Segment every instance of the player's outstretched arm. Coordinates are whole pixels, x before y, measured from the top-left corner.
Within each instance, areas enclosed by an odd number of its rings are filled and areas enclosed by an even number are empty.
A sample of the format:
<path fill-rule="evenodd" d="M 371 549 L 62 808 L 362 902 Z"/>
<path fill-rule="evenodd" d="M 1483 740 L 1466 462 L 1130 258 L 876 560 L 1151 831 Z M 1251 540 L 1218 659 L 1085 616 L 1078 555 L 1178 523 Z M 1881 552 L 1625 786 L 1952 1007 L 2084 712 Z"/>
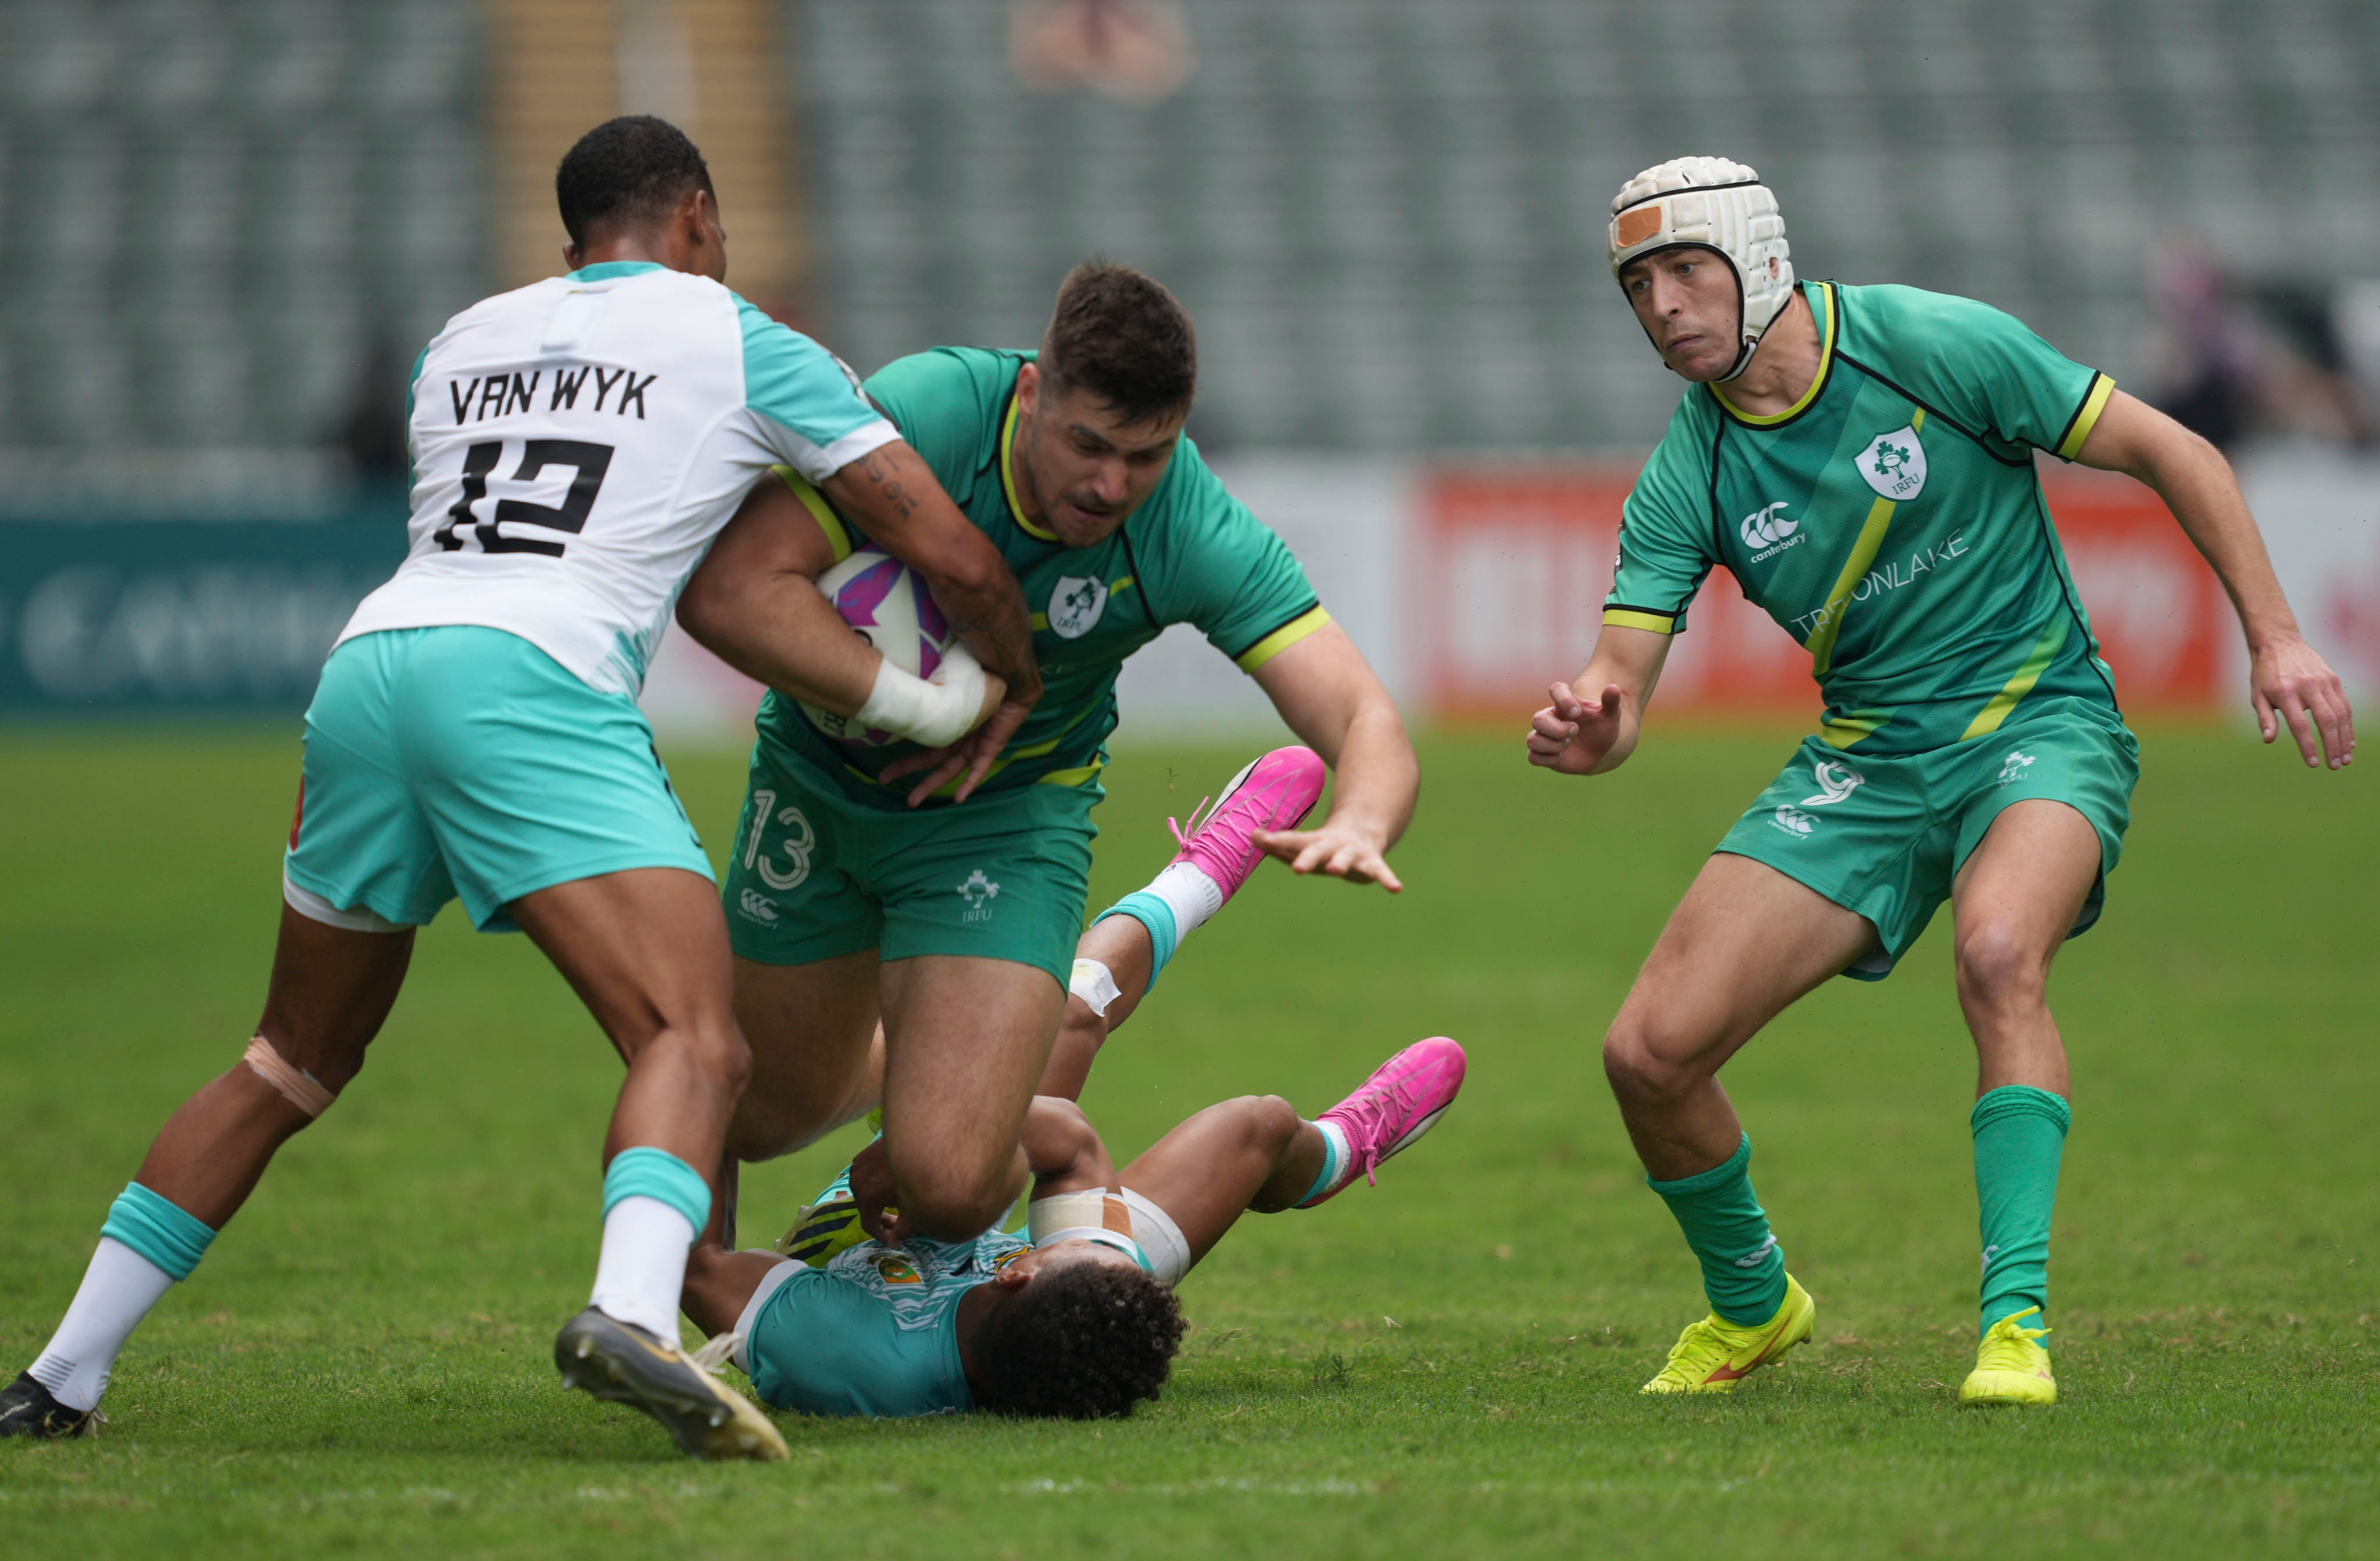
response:
<path fill-rule="evenodd" d="M 1336 781 L 1330 815 L 1313 830 L 1257 831 L 1251 837 L 1257 847 L 1304 874 L 1319 872 L 1354 883 L 1376 883 L 1393 893 L 1403 886 L 1384 859 L 1409 823 L 1418 797 L 1418 763 L 1399 711 L 1360 652 L 1339 626 L 1330 623 L 1257 666 L 1253 676 L 1289 727 L 1330 766 Z"/>
<path fill-rule="evenodd" d="M 1526 743 L 1530 763 L 1568 774 L 1597 774 L 1615 769 L 1632 754 L 1639 738 L 1644 713 L 1658 683 L 1672 635 L 1608 624 L 1601 630 L 1586 668 L 1572 682 L 1550 687 L 1551 704 L 1536 713 Z"/>
<path fill-rule="evenodd" d="M 2354 744 L 2351 713 L 2341 681 L 2324 659 L 2307 644 L 2279 585 L 2252 514 L 2228 460 L 2207 441 L 2127 393 L 2114 393 L 2075 457 L 2084 466 L 2127 473 L 2157 492 L 2229 593 L 2251 652 L 2251 700 L 2264 741 L 2271 743 L 2286 720 L 2308 765 L 2342 768 L 2350 762 Z"/>

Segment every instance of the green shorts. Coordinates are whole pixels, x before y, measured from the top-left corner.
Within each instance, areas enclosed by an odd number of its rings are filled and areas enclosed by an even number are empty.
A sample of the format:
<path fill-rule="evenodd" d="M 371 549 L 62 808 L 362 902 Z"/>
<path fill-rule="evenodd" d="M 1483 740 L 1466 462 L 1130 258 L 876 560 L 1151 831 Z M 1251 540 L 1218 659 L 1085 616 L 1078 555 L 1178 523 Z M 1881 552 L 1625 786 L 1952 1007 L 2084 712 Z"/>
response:
<path fill-rule="evenodd" d="M 846 783 L 763 735 L 754 749 L 747 793 L 722 894 L 735 953 L 754 962 L 788 967 L 873 949 L 886 961 L 929 955 L 987 957 L 1038 967 L 1065 986 L 1082 928 L 1095 828 L 1088 814 L 1105 794 L 1095 780 L 1075 785 L 1037 783 L 978 794 L 964 803 L 886 808 L 872 795 L 887 788 L 856 777 Z"/>
<path fill-rule="evenodd" d="M 593 690 L 526 640 L 493 628 L 440 627 L 375 632 L 341 643 L 329 657 L 306 717 L 302 790 L 285 866 L 285 892 L 301 911 L 338 925 L 424 925 L 456 896 L 481 931 L 516 931 L 504 909 L 512 900 L 551 885 L 638 867 L 675 867 L 711 877 L 710 865 L 656 753 L 650 726 L 631 698 Z"/>
<path fill-rule="evenodd" d="M 2069 936 L 2086 931 L 2102 913 L 2106 875 L 2118 864 L 2138 772 L 2138 744 L 2113 712 L 2073 700 L 2059 700 L 1993 734 L 1927 753 L 1898 758 L 1844 754 L 1813 736 L 1716 848 L 1767 864 L 1874 923 L 1878 946 L 1842 972 L 1858 980 L 1882 980 L 1949 896 L 1955 876 L 2002 808 L 2037 798 L 2067 803 L 2083 814 L 2101 837 L 2101 872 Z"/>

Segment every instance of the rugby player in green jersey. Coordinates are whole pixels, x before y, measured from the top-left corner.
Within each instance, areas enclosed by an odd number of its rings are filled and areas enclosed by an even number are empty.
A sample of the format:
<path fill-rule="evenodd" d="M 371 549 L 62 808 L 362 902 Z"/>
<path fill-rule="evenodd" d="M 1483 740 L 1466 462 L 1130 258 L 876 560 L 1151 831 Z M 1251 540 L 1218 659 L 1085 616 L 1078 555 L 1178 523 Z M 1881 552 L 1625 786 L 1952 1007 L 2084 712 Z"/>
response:
<path fill-rule="evenodd" d="M 1294 828 L 1317 790 L 1244 778 L 1228 832 L 1305 872 L 1401 888 L 1384 858 L 1411 818 L 1418 767 L 1395 706 L 1278 537 L 1227 492 L 1181 433 L 1196 387 L 1195 331 L 1166 289 L 1131 269 L 1092 262 L 1066 277 L 1038 353 L 946 348 L 895 360 L 865 385 L 962 510 L 996 544 L 1025 589 L 1045 693 L 1013 734 L 996 721 L 950 750 L 835 741 L 802 715 L 801 700 L 848 714 L 869 686 L 821 687 L 810 623 L 763 605 L 785 575 L 817 577 L 867 540 L 863 529 L 800 481 L 760 484 L 679 604 L 680 623 L 726 659 L 767 683 L 747 798 L 722 894 L 736 955 L 737 1014 L 755 1050 L 755 1070 L 729 1142 L 743 1160 L 783 1153 L 832 1125 L 863 1079 L 881 1017 L 885 1143 L 904 1213 L 923 1236 L 968 1240 L 990 1225 L 1014 1195 L 1018 1133 L 1062 1018 L 1081 928 L 1105 740 L 1118 721 L 1114 684 L 1123 660 L 1175 622 L 1193 624 L 1257 681 L 1288 725 L 1338 775 L 1330 814 L 1311 831 Z M 1253 870 L 1255 854 L 1211 851 L 1202 824 L 1160 880 L 1116 908 L 1148 927 L 1159 962 Z"/>
<path fill-rule="evenodd" d="M 1712 1314 L 1688 1327 L 1645 1392 L 1720 1392 L 1811 1335 L 1815 1306 L 1791 1276 L 1748 1177 L 1750 1143 L 1716 1074 L 1783 1007 L 1835 974 L 1881 980 L 1946 899 L 1952 905 L 1958 997 L 1979 1052 L 1979 1094 L 1972 1115 L 1983 1247 L 1979 1356 L 1961 1404 L 2050 1404 L 2057 1395 L 2042 1324 L 2052 1201 L 2070 1108 L 2067 1058 L 2045 992 L 2059 943 L 2095 923 L 2123 840 L 2137 756 L 2034 472 L 2035 451 L 2131 475 L 2157 491 L 2228 591 L 2248 640 L 2252 701 L 2266 742 L 2286 721 L 2309 765 L 2345 766 L 2353 750 L 2350 713 L 2338 679 L 2300 635 L 2231 471 L 2214 448 L 1987 305 L 1905 287 L 1795 282 L 1775 198 L 1749 166 L 1695 156 L 1647 169 L 1615 199 L 1609 239 L 1613 272 L 1654 347 L 1690 387 L 1624 506 L 1618 572 L 1591 661 L 1533 720 L 1530 762 L 1572 775 L 1608 773 L 1632 753 L 1670 642 L 1708 570 L 1718 565 L 1808 652 L 1827 706 L 1822 726 L 1719 845 L 1670 920 L 1607 1035 L 1605 1067 L 1638 1154 L 1701 1262 Z"/>

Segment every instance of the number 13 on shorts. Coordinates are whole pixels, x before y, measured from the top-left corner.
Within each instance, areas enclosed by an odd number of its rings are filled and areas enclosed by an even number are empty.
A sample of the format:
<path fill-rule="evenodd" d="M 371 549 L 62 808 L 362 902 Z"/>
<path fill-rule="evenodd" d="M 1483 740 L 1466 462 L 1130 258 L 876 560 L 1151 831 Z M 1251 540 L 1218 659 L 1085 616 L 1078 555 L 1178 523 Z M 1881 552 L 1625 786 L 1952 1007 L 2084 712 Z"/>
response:
<path fill-rule="evenodd" d="M 810 875 L 812 853 L 818 845 L 816 832 L 806 815 L 796 807 L 776 808 L 777 795 L 773 790 L 757 789 L 753 792 L 743 852 L 743 867 L 758 875 L 769 888 L 782 892 L 795 889 Z M 781 831 L 776 846 L 784 854 L 785 863 L 782 868 L 764 851 L 764 835 L 772 821 Z"/>

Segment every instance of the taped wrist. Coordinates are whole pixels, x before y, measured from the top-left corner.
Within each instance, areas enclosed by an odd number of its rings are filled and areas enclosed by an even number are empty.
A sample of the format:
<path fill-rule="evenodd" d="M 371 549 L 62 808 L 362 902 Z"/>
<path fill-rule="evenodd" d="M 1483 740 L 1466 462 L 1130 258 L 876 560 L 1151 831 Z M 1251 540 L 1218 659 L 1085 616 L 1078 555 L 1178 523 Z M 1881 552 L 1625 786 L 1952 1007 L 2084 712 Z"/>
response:
<path fill-rule="evenodd" d="M 335 1099 L 335 1093 L 302 1069 L 298 1068 L 284 1059 L 261 1033 L 252 1039 L 242 1058 L 249 1067 L 310 1118 L 319 1117 Z"/>
<path fill-rule="evenodd" d="M 1123 1196 L 1100 1189 L 1059 1194 L 1035 1201 L 1027 1209 L 1027 1232 L 1032 1244 L 1038 1250 L 1068 1239 L 1082 1238 L 1123 1251 L 1145 1271 L 1153 1271 L 1153 1264 L 1134 1234 L 1132 1211 Z"/>
<path fill-rule="evenodd" d="M 943 747 L 956 741 L 969 730 L 982 704 L 987 684 L 979 664 L 964 649 L 953 645 L 945 653 L 933 679 L 923 678 L 894 666 L 888 659 L 880 660 L 870 695 L 855 718 L 861 726 L 892 732 L 929 747 Z"/>

